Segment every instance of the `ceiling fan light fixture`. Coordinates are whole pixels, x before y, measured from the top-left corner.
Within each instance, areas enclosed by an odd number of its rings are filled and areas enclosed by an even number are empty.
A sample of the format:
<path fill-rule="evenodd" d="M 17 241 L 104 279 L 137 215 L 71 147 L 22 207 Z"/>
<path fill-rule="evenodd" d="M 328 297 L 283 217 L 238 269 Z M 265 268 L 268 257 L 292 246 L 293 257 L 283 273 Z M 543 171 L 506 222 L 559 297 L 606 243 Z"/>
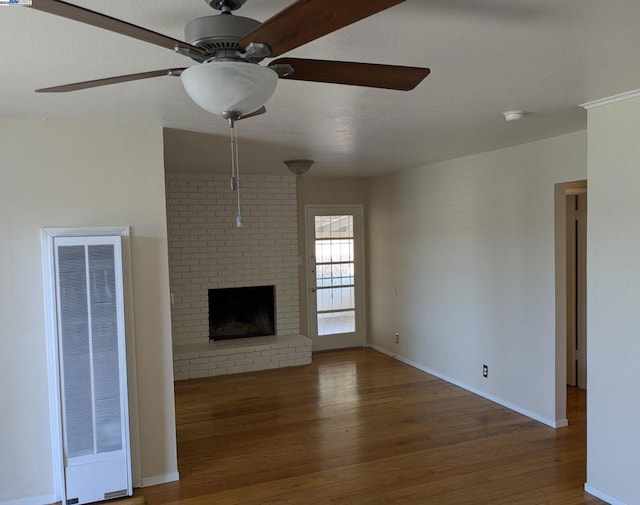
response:
<path fill-rule="evenodd" d="M 308 171 L 314 163 L 314 161 L 305 159 L 297 159 L 293 160 L 285 160 L 284 163 L 291 172 L 296 175 L 302 175 Z"/>
<path fill-rule="evenodd" d="M 241 116 L 255 111 L 264 105 L 272 96 L 276 88 L 278 80 L 278 74 L 270 68 L 252 63 L 233 61 L 215 61 L 194 66 L 187 69 L 181 74 L 182 83 L 187 93 L 195 103 L 205 110 L 211 113 L 221 115 L 226 112 L 234 112 Z"/>

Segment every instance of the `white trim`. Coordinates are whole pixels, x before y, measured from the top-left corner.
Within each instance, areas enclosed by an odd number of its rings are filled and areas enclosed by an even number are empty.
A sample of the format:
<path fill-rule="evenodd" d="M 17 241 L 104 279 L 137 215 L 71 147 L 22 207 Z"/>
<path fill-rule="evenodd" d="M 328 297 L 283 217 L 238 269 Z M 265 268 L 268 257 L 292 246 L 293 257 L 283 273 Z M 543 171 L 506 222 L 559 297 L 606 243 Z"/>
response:
<path fill-rule="evenodd" d="M 98 236 L 130 236 L 130 227 L 126 226 L 116 226 L 112 227 L 46 227 L 42 229 L 43 234 L 45 234 L 53 238 L 64 237 L 75 237 Z"/>
<path fill-rule="evenodd" d="M 143 477 L 141 483 L 141 487 L 146 487 L 177 481 L 179 480 L 179 472 L 173 472 L 167 474 L 148 477 Z"/>
<path fill-rule="evenodd" d="M 587 110 L 625 100 L 640 97 L 640 89 L 611 96 L 585 103 L 579 106 Z"/>
<path fill-rule="evenodd" d="M 31 497 L 5 501 L 0 502 L 0 505 L 40 505 L 52 503 L 58 501 L 54 495 L 43 495 L 41 496 Z"/>
<path fill-rule="evenodd" d="M 371 348 L 396 359 L 428 374 L 436 377 L 491 401 L 530 418 L 540 422 L 553 428 L 560 428 L 568 425 L 566 419 L 555 421 L 545 418 L 511 403 L 465 384 L 455 379 L 428 368 L 418 363 L 371 343 L 367 343 L 367 347 Z"/>
<path fill-rule="evenodd" d="M 121 309 L 117 311 L 118 341 L 118 360 L 124 370 L 120 372 L 120 377 L 124 379 L 124 383 L 121 383 L 121 404 L 126 406 L 127 412 L 121 411 L 121 421 L 123 428 L 123 440 L 125 449 L 128 478 L 128 494 L 132 495 L 133 483 L 131 453 L 129 398 L 128 392 L 129 388 L 129 377 L 130 373 L 126 350 L 127 346 L 126 319 L 124 296 L 123 246 L 121 236 L 117 236 L 114 245 L 119 249 L 114 256 L 114 264 L 117 274 L 115 278 L 117 306 Z"/>
<path fill-rule="evenodd" d="M 43 269 L 43 290 L 44 294 L 46 349 L 47 353 L 48 387 L 52 456 L 52 469 L 54 485 L 54 496 L 52 502 L 60 501 L 64 503 L 66 499 L 64 473 L 63 446 L 62 437 L 60 394 L 58 351 L 57 340 L 57 311 L 49 309 L 55 306 L 56 295 L 54 263 L 54 237 L 44 228 L 41 232 Z"/>
<path fill-rule="evenodd" d="M 122 264 L 124 299 L 126 347 L 127 373 L 129 408 L 129 431 L 131 462 L 131 472 L 133 487 L 140 487 L 142 478 L 139 424 L 138 394 L 137 363 L 137 342 L 135 332 L 135 324 L 133 297 L 133 283 L 131 245 L 131 239 L 128 226 L 125 234 L 121 235 L 122 252 Z"/>
<path fill-rule="evenodd" d="M 585 483 L 584 487 L 584 491 L 594 496 L 603 500 L 611 505 L 628 505 L 627 503 L 620 500 L 606 493 L 599 489 L 589 485 L 588 483 Z"/>

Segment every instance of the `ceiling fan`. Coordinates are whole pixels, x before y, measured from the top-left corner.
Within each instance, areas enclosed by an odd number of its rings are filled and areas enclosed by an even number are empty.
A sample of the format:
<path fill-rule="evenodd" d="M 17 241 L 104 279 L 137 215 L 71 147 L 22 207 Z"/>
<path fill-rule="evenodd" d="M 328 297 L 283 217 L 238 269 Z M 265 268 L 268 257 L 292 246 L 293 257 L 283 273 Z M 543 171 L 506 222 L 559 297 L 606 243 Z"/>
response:
<path fill-rule="evenodd" d="M 341 84 L 407 91 L 416 87 L 431 71 L 427 68 L 294 58 L 279 58 L 265 66 L 259 63 L 265 59 L 277 57 L 293 49 L 400 3 L 405 0 L 298 0 L 263 23 L 246 17 L 231 14 L 247 0 L 204 0 L 213 8 L 219 10 L 220 14 L 194 19 L 185 26 L 185 42 L 109 16 L 60 0 L 32 0 L 31 8 L 88 24 L 166 48 L 193 59 L 198 65 L 188 67 L 157 70 L 75 83 L 35 90 L 40 93 L 65 92 L 161 76 L 180 76 L 186 91 L 195 102 L 209 112 L 221 115 L 231 122 L 265 113 L 264 105 L 275 91 L 278 78 Z"/>

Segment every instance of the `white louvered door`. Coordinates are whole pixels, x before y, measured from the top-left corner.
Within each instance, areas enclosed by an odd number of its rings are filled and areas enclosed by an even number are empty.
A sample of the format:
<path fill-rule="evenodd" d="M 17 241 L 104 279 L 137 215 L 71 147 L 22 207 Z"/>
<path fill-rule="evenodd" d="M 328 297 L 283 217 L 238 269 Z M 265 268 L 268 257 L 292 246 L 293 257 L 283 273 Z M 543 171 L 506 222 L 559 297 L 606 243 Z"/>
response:
<path fill-rule="evenodd" d="M 87 503 L 128 495 L 132 493 L 131 476 L 124 327 L 124 308 L 122 274 L 122 253 L 120 237 L 60 237 L 54 239 L 57 305 L 57 320 L 66 498 L 68 505 Z"/>

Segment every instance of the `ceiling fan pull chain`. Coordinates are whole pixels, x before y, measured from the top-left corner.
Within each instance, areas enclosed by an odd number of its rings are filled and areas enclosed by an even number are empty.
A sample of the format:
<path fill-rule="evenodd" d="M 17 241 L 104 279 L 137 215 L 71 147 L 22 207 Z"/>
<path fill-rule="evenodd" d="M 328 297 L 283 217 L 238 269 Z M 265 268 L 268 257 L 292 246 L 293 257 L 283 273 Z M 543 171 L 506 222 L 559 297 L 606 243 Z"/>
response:
<path fill-rule="evenodd" d="M 231 189 L 236 192 L 237 198 L 237 204 L 236 227 L 241 229 L 243 226 L 243 218 L 241 214 L 240 189 L 239 182 L 239 161 L 238 138 L 237 129 L 235 125 L 236 121 L 233 117 L 227 117 L 230 127 L 231 151 Z"/>
<path fill-rule="evenodd" d="M 234 148 L 235 150 L 235 173 L 236 189 L 235 187 L 237 198 L 237 205 L 236 228 L 243 228 L 243 218 L 241 212 L 240 189 L 239 176 L 240 178 L 239 169 L 239 160 L 238 139 L 238 135 L 237 128 L 234 127 L 231 134 L 235 136 Z"/>
<path fill-rule="evenodd" d="M 235 157 L 236 150 L 235 149 L 234 126 L 234 122 L 231 120 L 229 120 L 230 128 L 230 136 L 231 158 L 231 171 L 230 186 L 232 191 L 236 191 L 237 185 L 235 167 L 236 166 Z"/>

